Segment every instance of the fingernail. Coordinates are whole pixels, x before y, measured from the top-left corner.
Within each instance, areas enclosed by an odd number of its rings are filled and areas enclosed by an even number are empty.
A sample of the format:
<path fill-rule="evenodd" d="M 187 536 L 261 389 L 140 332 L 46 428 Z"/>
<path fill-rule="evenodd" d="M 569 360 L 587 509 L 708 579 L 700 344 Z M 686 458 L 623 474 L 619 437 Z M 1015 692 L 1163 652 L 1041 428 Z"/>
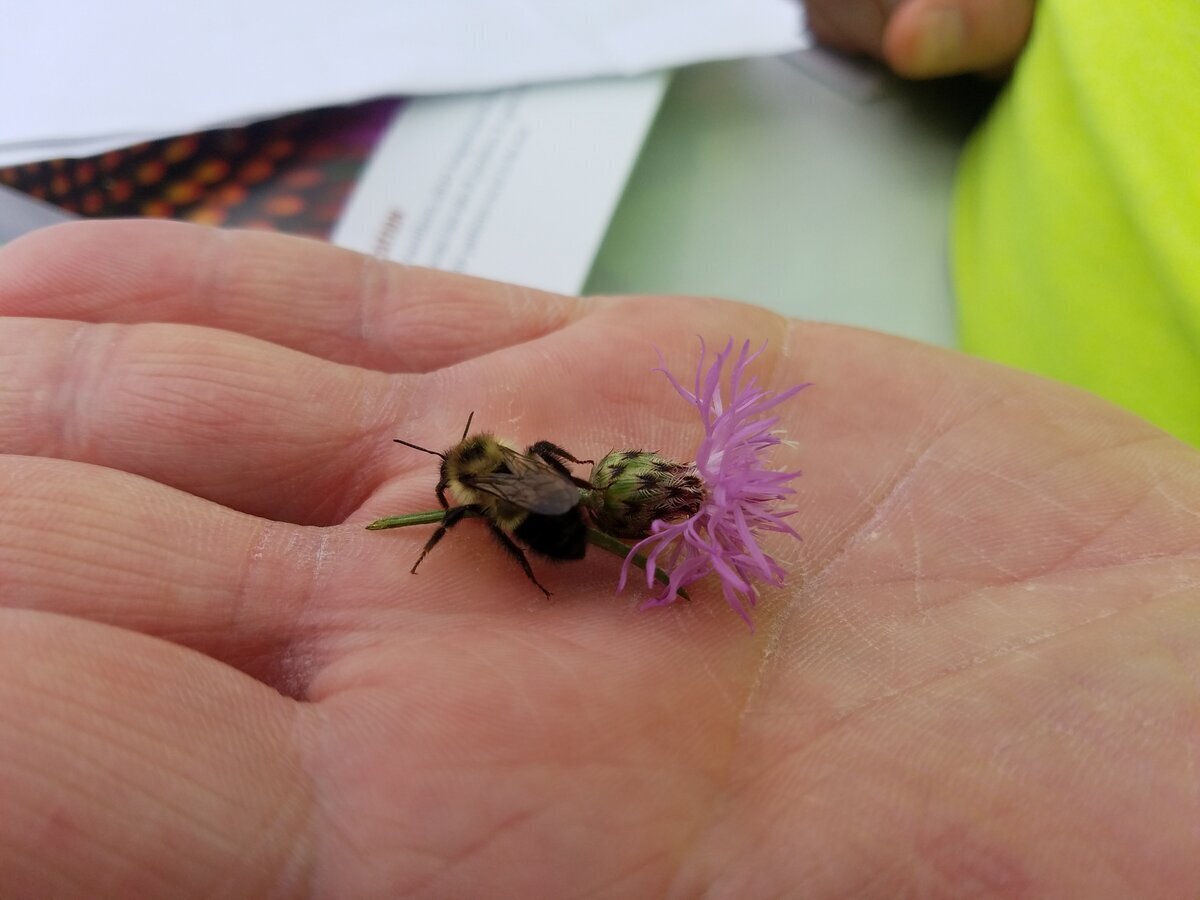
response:
<path fill-rule="evenodd" d="M 926 74 L 942 74 L 954 69 L 961 61 L 965 40 L 965 24 L 961 10 L 954 8 L 941 8 L 927 11 L 921 16 L 915 63 Z"/>

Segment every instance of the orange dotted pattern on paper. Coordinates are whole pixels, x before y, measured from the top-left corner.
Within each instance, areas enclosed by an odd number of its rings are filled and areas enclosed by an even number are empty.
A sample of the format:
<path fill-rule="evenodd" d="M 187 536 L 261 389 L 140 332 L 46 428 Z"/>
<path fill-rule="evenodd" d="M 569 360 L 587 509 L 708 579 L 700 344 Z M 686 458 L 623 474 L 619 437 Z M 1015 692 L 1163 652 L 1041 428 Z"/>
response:
<path fill-rule="evenodd" d="M 390 100 L 310 111 L 237 128 L 215 130 L 140 144 L 85 159 L 58 159 L 0 169 L 0 183 L 90 218 L 140 216 L 180 218 L 208 224 L 275 230 L 323 238 L 328 237 L 373 146 L 400 102 Z"/>

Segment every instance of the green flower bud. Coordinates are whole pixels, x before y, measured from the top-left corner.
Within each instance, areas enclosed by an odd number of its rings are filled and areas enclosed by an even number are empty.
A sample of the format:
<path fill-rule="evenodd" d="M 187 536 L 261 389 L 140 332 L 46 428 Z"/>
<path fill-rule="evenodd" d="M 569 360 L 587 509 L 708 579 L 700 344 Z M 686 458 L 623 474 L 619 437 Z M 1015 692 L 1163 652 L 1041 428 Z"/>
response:
<path fill-rule="evenodd" d="M 693 465 L 675 462 L 652 453 L 638 450 L 618 451 L 614 450 L 596 463 L 589 479 L 593 489 L 582 502 L 591 510 L 596 527 L 613 536 L 630 540 L 649 536 L 651 523 L 656 520 L 677 521 L 694 515 L 700 510 L 705 498 L 704 483 Z"/>

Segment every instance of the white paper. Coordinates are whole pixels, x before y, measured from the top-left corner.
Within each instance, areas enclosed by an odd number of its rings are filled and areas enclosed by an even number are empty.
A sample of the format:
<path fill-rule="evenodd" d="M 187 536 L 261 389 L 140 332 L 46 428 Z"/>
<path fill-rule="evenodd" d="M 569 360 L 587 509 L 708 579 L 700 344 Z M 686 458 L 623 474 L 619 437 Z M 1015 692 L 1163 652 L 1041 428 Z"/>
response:
<path fill-rule="evenodd" d="M 640 77 L 518 88 L 484 94 L 418 99 L 406 104 L 372 154 L 332 238 L 334 243 L 385 258 L 567 293 L 579 293 L 666 87 L 666 75 L 653 74 Z"/>
<path fill-rule="evenodd" d="M 29 0 L 13 0 L 5 11 L 0 37 L 0 146 L 10 162 L 45 158 L 47 144 L 130 136 L 140 139 L 193 132 L 223 124 L 261 119 L 304 108 L 351 102 L 377 96 L 467 92 L 546 81 L 644 73 L 696 61 L 785 52 L 806 45 L 797 0 L 339 0 L 208 0 L 201 4 L 164 3 L 159 0 L 111 0 L 57 9 Z"/>

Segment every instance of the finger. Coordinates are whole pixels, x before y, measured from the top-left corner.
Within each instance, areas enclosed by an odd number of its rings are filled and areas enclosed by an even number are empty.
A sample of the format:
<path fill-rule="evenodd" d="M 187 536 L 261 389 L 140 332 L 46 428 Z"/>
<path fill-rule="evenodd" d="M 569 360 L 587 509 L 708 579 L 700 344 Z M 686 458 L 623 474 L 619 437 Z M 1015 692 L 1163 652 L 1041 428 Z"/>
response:
<path fill-rule="evenodd" d="M 0 606 L 52 612 L 145 632 L 195 649 L 236 666 L 290 692 L 302 692 L 307 672 L 295 668 L 299 658 L 314 666 L 320 624 L 328 624 L 323 558 L 329 554 L 337 535 L 246 516 L 140 478 L 104 468 L 26 457 L 0 457 Z"/>
<path fill-rule="evenodd" d="M 247 334 L 332 360 L 395 372 L 425 372 L 544 335 L 572 321 L 579 312 L 576 300 L 513 286 L 390 263 L 317 242 L 266 233 L 225 231 L 187 224 L 151 221 L 73 223 L 32 233 L 0 250 L 0 315 L 62 318 L 96 322 L 174 322 L 206 325 Z"/>
<path fill-rule="evenodd" d="M 430 400 L 412 400 L 405 376 L 390 376 L 328 362 L 252 338 L 212 329 L 175 325 L 102 326 L 55 320 L 0 318 L 0 452 L 70 459 L 130 471 L 243 511 L 300 523 L 340 522 L 381 480 L 380 465 L 391 462 L 378 449 L 388 443 L 394 423 Z"/>
<path fill-rule="evenodd" d="M 310 826 L 314 793 L 300 756 L 308 707 L 284 699 L 271 689 L 199 655 L 140 635 L 47 614 L 0 610 L 0 762 L 0 881 L 7 896 L 194 896 L 224 894 L 236 883 L 238 892 L 258 896 L 294 889 L 311 861 Z"/>
<path fill-rule="evenodd" d="M 828 46 L 850 53 L 861 53 L 877 57 L 881 54 L 883 38 L 888 19 L 898 0 L 809 0 L 805 5 L 807 26 L 820 41 Z"/>
<path fill-rule="evenodd" d="M 312 681 L 332 662 L 392 631 L 418 635 L 424 625 L 469 615 L 511 614 L 542 598 L 482 529 L 463 525 L 454 532 L 453 551 L 428 560 L 419 578 L 408 571 L 431 530 L 414 528 L 382 533 L 368 532 L 358 524 L 328 529 L 295 526 L 247 516 L 123 472 L 56 460 L 0 456 L 0 608 L 53 613 L 136 631 L 191 648 L 248 674 L 288 696 L 306 698 Z M 610 611 L 614 565 L 606 563 L 557 577 L 583 583 L 580 592 L 604 597 L 596 612 Z M 395 509 L 415 509 L 418 495 L 431 495 L 431 481 L 422 480 Z"/>
<path fill-rule="evenodd" d="M 1014 63 L 1029 36 L 1034 14 L 1034 0 L 910 0 L 895 12 L 887 26 L 883 44 L 884 56 L 895 71 L 908 77 L 921 78 L 996 70 Z"/>

